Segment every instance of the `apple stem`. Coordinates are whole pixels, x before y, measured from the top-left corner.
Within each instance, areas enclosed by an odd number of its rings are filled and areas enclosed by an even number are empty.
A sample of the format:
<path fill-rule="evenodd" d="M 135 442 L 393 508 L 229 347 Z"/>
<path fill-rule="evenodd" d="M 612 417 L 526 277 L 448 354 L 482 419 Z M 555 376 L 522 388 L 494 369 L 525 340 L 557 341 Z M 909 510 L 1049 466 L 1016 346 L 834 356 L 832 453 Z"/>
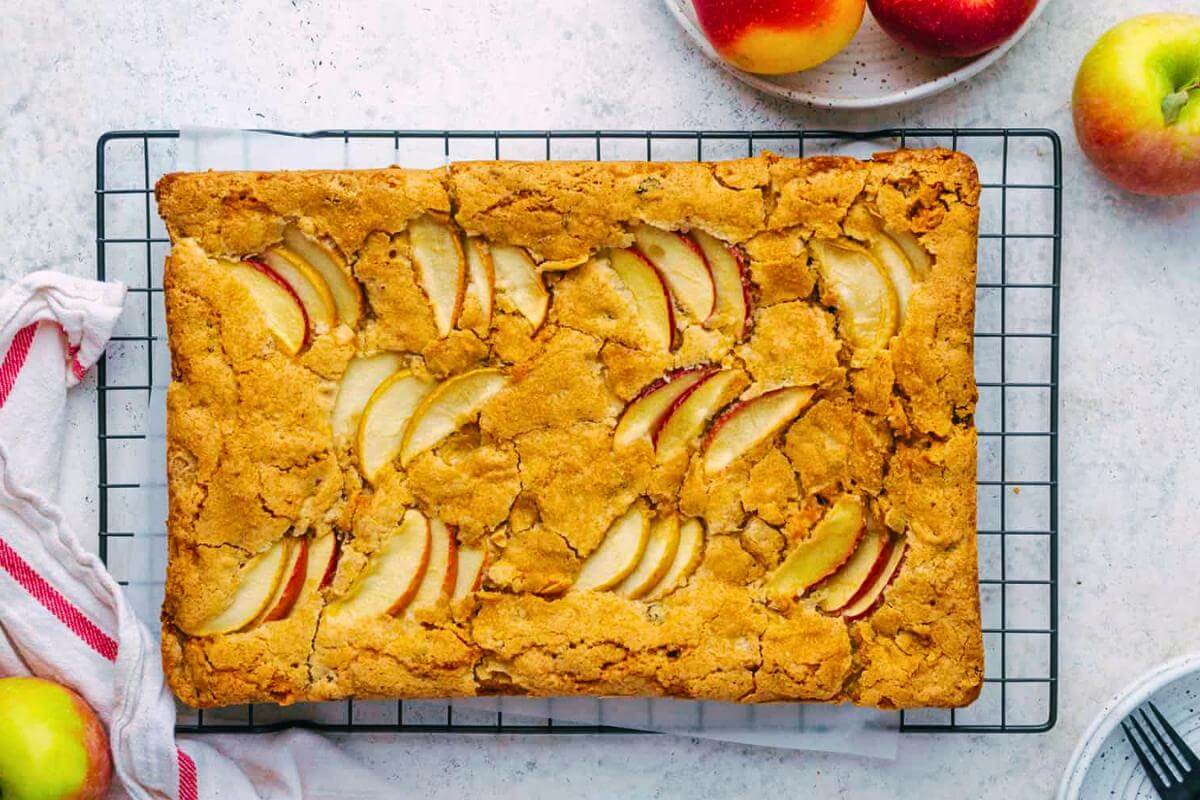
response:
<path fill-rule="evenodd" d="M 1166 124 L 1171 125 L 1175 123 L 1190 99 L 1190 92 L 1200 88 L 1200 80 L 1195 80 L 1179 89 L 1175 92 L 1166 96 L 1162 103 L 1162 110 Z"/>

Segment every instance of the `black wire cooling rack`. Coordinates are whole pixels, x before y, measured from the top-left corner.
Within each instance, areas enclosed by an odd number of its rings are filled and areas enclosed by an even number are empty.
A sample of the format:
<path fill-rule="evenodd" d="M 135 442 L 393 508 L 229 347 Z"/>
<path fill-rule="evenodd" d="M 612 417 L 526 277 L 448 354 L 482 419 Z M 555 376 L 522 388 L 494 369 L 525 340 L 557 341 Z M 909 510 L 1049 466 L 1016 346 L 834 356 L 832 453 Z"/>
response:
<path fill-rule="evenodd" d="M 452 131 L 332 130 L 283 135 L 316 140 L 338 149 L 343 166 L 437 166 L 456 159 L 718 160 L 771 151 L 795 157 L 833 153 L 860 156 L 898 147 L 942 146 L 967 152 L 979 166 L 982 183 L 975 363 L 980 391 L 978 497 L 980 586 L 986 654 L 985 686 L 979 701 L 964 710 L 903 712 L 899 727 L 906 732 L 1043 732 L 1056 724 L 1058 690 L 1058 390 L 1062 193 L 1061 143 L 1054 131 L 1037 129 L 890 129 L 859 133 L 832 131 Z M 168 241 L 156 212 L 152 186 L 160 175 L 174 167 L 179 131 L 141 130 L 108 132 L 98 140 L 96 176 L 97 276 L 126 282 L 131 293 L 117 331 L 98 367 L 99 554 L 122 585 L 131 586 L 130 568 L 139 547 L 156 547 L 155 564 L 166 557 L 164 540 L 135 534 L 155 527 L 137 496 L 144 488 L 150 389 L 165 382 L 161 277 Z M 248 732 L 302 726 L 334 731 L 589 733 L 622 731 L 618 728 L 521 719 L 409 701 L 360 703 L 348 702 L 291 706 L 247 706 L 207 713 L 181 709 L 179 729 L 188 732 Z"/>

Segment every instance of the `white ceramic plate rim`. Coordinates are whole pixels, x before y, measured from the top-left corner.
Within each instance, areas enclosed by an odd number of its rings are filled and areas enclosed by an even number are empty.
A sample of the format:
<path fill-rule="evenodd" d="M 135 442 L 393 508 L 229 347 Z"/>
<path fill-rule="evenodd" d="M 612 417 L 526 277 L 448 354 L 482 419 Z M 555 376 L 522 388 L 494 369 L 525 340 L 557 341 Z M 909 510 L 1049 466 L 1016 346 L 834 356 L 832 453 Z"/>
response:
<path fill-rule="evenodd" d="M 875 97 L 865 98 L 846 98 L 786 88 L 758 75 L 740 70 L 728 64 L 718 55 L 702 32 L 683 10 L 682 5 L 692 0 L 663 0 L 664 4 L 678 23 L 707 56 L 728 72 L 749 85 L 763 92 L 799 103 L 805 103 L 828 109 L 847 110 L 881 108 L 932 96 L 976 75 L 1000 59 L 1018 41 L 1026 34 L 1051 0 L 1039 0 L 1032 14 L 1015 34 L 999 46 L 954 70 L 940 77 L 910 88 Z"/>
<path fill-rule="evenodd" d="M 1143 702 L 1164 687 L 1183 677 L 1200 670 L 1200 653 L 1194 653 L 1167 662 L 1144 674 L 1112 698 L 1091 724 L 1073 753 L 1058 790 L 1057 800 L 1076 800 L 1092 763 L 1097 756 L 1101 747 L 1118 724 Z"/>

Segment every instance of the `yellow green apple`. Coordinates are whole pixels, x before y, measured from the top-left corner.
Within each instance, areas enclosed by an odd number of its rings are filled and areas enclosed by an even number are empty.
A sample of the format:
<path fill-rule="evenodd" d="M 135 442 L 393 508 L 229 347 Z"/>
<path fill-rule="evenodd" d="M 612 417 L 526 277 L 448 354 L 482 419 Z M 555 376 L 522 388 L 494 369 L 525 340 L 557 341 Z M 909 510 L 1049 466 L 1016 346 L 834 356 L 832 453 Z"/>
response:
<path fill-rule="evenodd" d="M 0 797 L 4 800 L 97 800 L 106 796 L 111 779 L 111 763 L 107 736 L 99 718 L 83 698 L 69 688 L 51 681 L 29 677 L 0 678 Z"/>
<path fill-rule="evenodd" d="M 1074 123 L 1080 146 L 1096 167 L 1113 182 L 1129 191 L 1150 195 L 1179 195 L 1200 191 L 1200 16 L 1178 13 L 1158 13 L 1131 18 L 1105 33 L 1084 59 L 1075 83 L 1073 102 Z"/>
<path fill-rule="evenodd" d="M 739 69 L 760 74 L 780 74 L 805 70 L 824 62 L 845 48 L 860 27 L 865 9 L 865 0 L 693 0 L 697 18 L 707 38 L 722 58 Z"/>

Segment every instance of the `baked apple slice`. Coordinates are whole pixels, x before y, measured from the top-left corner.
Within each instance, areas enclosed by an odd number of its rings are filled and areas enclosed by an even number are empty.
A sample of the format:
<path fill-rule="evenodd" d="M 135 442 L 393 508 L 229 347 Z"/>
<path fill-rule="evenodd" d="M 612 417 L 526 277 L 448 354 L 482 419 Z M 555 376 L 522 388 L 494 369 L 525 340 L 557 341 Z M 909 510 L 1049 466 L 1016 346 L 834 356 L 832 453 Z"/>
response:
<path fill-rule="evenodd" d="M 469 239 L 465 247 L 468 279 L 464 299 L 473 298 L 480 309 L 481 315 L 479 326 L 484 333 L 490 328 L 495 290 L 495 273 L 491 255 L 485 243 L 477 239 Z"/>
<path fill-rule="evenodd" d="M 635 569 L 645 552 L 649 536 L 650 520 L 646 510 L 639 502 L 613 522 L 600 545 L 586 559 L 572 588 L 581 591 L 589 590 L 598 591 L 609 589 L 620 583 Z"/>
<path fill-rule="evenodd" d="M 572 270 L 585 264 L 591 259 L 591 254 L 584 254 L 566 258 L 551 260 L 545 260 L 538 265 L 539 271 L 544 274 L 548 272 L 564 272 Z"/>
<path fill-rule="evenodd" d="M 459 237 L 447 224 L 431 216 L 426 215 L 411 221 L 408 226 L 410 248 L 417 278 L 431 306 L 438 335 L 444 339 L 457 324 L 466 290 L 466 261 Z"/>
<path fill-rule="evenodd" d="M 413 599 L 428 567 L 432 538 L 430 524 L 426 517 L 415 509 L 408 509 L 395 532 L 371 558 L 347 594 L 329 604 L 326 613 L 335 618 L 359 618 L 388 615 L 400 615 Z"/>
<path fill-rule="evenodd" d="M 362 296 L 357 283 L 350 277 L 348 268 L 339 253 L 320 240 L 310 237 L 293 224 L 284 228 L 284 243 L 291 251 L 309 264 L 322 276 L 334 299 L 337 308 L 338 322 L 354 328 L 362 317 Z"/>
<path fill-rule="evenodd" d="M 716 303 L 714 317 L 721 324 L 729 325 L 735 337 L 741 339 L 747 332 L 751 316 L 751 299 L 748 269 L 741 255 L 731 246 L 702 230 L 691 230 L 691 236 L 699 246 L 710 268 L 714 282 Z"/>
<path fill-rule="evenodd" d="M 316 270 L 285 247 L 279 246 L 267 250 L 262 256 L 262 261 L 289 284 L 304 308 L 314 335 L 326 332 L 337 325 L 337 313 L 333 296 L 324 280 Z"/>
<path fill-rule="evenodd" d="M 899 307 L 895 290 L 884 269 L 868 251 L 850 242 L 823 240 L 812 240 L 810 246 L 825 287 L 835 300 L 843 334 L 847 341 L 858 350 L 874 351 L 884 349 L 897 331 L 899 319 Z"/>
<path fill-rule="evenodd" d="M 458 563 L 456 548 L 456 531 L 436 518 L 430 521 L 431 545 L 428 566 L 409 608 L 413 609 L 434 606 L 444 598 L 449 598 L 455 588 Z"/>
<path fill-rule="evenodd" d="M 690 517 L 680 525 L 679 545 L 669 566 L 661 580 L 646 593 L 647 599 L 659 599 L 674 590 L 694 572 L 702 560 L 704 543 L 704 530 L 700 520 Z"/>
<path fill-rule="evenodd" d="M 187 633 L 193 636 L 205 636 L 235 632 L 247 627 L 262 615 L 276 594 L 291 559 L 292 549 L 297 541 L 291 537 L 284 537 L 262 553 L 251 558 L 242 571 L 239 584 L 227 606 L 220 612 Z"/>
<path fill-rule="evenodd" d="M 685 312 L 697 321 L 704 322 L 712 315 L 716 301 L 716 290 L 711 270 L 699 246 L 689 237 L 679 232 L 663 230 L 646 224 L 640 224 L 633 231 L 637 248 L 656 268 L 663 276 L 674 298 Z"/>
<path fill-rule="evenodd" d="M 680 543 L 680 526 L 678 516 L 673 513 L 667 513 L 653 520 L 650 526 L 648 538 L 644 553 L 634 570 L 614 588 L 615 592 L 630 599 L 638 599 L 644 596 L 662 580 L 671 566 Z"/>
<path fill-rule="evenodd" d="M 516 246 L 492 244 L 490 248 L 495 278 L 495 286 L 530 323 L 535 331 L 541 327 L 547 316 L 549 305 L 549 294 L 533 261 L 525 250 Z"/>
<path fill-rule="evenodd" d="M 661 421 L 652 437 L 659 460 L 667 460 L 690 447 L 700 435 L 708 421 L 724 402 L 729 388 L 738 374 L 731 370 L 722 370 L 709 373 L 676 399 Z"/>
<path fill-rule="evenodd" d="M 886 529 L 869 515 L 865 533 L 850 559 L 835 573 L 815 588 L 812 595 L 820 609 L 828 613 L 838 613 L 860 597 L 872 584 L 887 562 L 892 548 L 891 539 Z"/>
<path fill-rule="evenodd" d="M 786 387 L 767 392 L 751 399 L 738 402 L 719 415 L 710 428 L 704 443 L 704 466 L 707 473 L 717 473 L 761 443 L 772 438 L 785 426 L 797 417 L 815 394 L 813 387 Z"/>
<path fill-rule="evenodd" d="M 648 385 L 626 407 L 619 420 L 614 433 L 614 446 L 625 447 L 640 439 L 652 435 L 677 399 L 703 379 L 715 371 L 711 366 L 687 368 L 671 372 Z"/>
<path fill-rule="evenodd" d="M 452 377 L 440 384 L 422 400 L 420 405 L 414 412 L 404 432 L 400 449 L 401 465 L 406 466 L 419 454 L 435 446 L 477 416 L 486 403 L 510 381 L 499 369 L 482 368 Z"/>
<path fill-rule="evenodd" d="M 325 588 L 331 584 L 335 576 L 340 558 L 341 546 L 339 539 L 332 532 L 313 540 L 309 545 L 308 564 L 305 584 L 313 590 L 318 591 Z"/>
<path fill-rule="evenodd" d="M 286 618 L 291 612 L 303 588 L 307 574 L 309 550 L 309 542 L 307 538 L 300 538 L 290 549 L 289 558 L 275 594 L 258 620 L 257 624 L 276 621 Z"/>
<path fill-rule="evenodd" d="M 665 281 L 656 268 L 639 252 L 630 248 L 611 251 L 610 262 L 613 269 L 632 295 L 644 330 L 655 349 L 667 351 L 671 349 L 675 331 L 674 309 Z"/>
<path fill-rule="evenodd" d="M 927 278 L 933 267 L 933 260 L 931 256 L 919 240 L 912 232 L 895 228 L 890 226 L 884 226 L 884 233 L 896 243 L 904 253 L 913 270 L 914 276 L 918 281 Z"/>
<path fill-rule="evenodd" d="M 456 549 L 457 557 L 456 580 L 451 596 L 452 601 L 458 601 L 470 594 L 479 590 L 482 585 L 487 559 L 487 552 L 484 548 L 465 547 L 461 546 Z"/>
<path fill-rule="evenodd" d="M 864 531 L 865 515 L 862 501 L 856 496 L 842 495 L 814 527 L 809 536 L 796 546 L 768 580 L 767 589 L 772 595 L 789 598 L 803 594 L 811 587 L 833 574 L 852 556 Z"/>
<path fill-rule="evenodd" d="M 249 295 L 262 314 L 266 326 L 280 346 L 281 350 L 289 355 L 297 355 L 308 342 L 310 328 L 308 318 L 300 299 L 290 285 L 265 263 L 254 259 L 240 262 L 229 262 L 230 271 L 235 280 L 246 289 Z"/>
<path fill-rule="evenodd" d="M 873 580 L 863 591 L 840 611 L 841 615 L 849 621 L 860 619 L 873 612 L 883 600 L 885 591 L 897 576 L 902 565 L 907 551 L 907 540 L 902 538 L 891 546 L 887 560 Z"/>
<path fill-rule="evenodd" d="M 335 576 L 340 558 L 341 546 L 337 536 L 331 533 L 308 540 L 304 571 L 297 596 L 289 609 L 280 618 L 286 618 L 299 606 L 308 602 L 331 584 Z"/>
<path fill-rule="evenodd" d="M 402 369 L 404 361 L 397 353 L 383 352 L 368 356 L 357 357 L 350 361 L 340 381 L 331 419 L 331 427 L 335 441 L 341 441 L 357 430 L 361 415 L 372 395 L 382 382 Z"/>
<path fill-rule="evenodd" d="M 408 370 L 401 370 L 383 381 L 375 390 L 361 416 L 356 441 L 360 467 L 368 481 L 374 482 L 384 466 L 393 460 L 400 451 L 409 425 L 422 403 L 434 390 L 433 385 Z"/>
<path fill-rule="evenodd" d="M 915 271 L 904 252 L 894 240 L 885 234 L 881 233 L 870 242 L 870 251 L 875 260 L 884 267 L 895 290 L 898 304 L 899 320 L 897 327 L 903 322 L 909 299 L 914 290 L 918 280 Z"/>

